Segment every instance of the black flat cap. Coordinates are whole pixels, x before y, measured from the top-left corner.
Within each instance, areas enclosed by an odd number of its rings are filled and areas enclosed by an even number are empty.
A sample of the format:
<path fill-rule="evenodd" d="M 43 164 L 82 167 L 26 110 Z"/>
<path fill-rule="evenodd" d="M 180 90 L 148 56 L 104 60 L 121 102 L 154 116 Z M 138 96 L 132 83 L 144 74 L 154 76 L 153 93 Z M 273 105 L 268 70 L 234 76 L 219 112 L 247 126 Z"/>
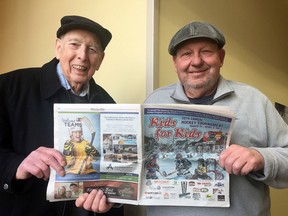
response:
<path fill-rule="evenodd" d="M 206 22 L 191 22 L 180 29 L 172 38 L 169 45 L 168 50 L 169 54 L 173 56 L 176 55 L 177 50 L 177 46 L 181 43 L 187 40 L 195 38 L 207 38 L 212 40 L 216 42 L 219 48 L 222 48 L 225 44 L 225 38 L 221 31 L 214 26 Z"/>
<path fill-rule="evenodd" d="M 73 15 L 71 16 L 64 16 L 61 20 L 61 25 L 56 34 L 57 38 L 59 38 L 66 33 L 71 30 L 76 29 L 81 29 L 86 30 L 95 34 L 100 40 L 103 49 L 104 51 L 106 47 L 110 41 L 112 37 L 112 36 L 111 32 L 103 27 L 99 24 L 87 18 L 79 16 Z"/>

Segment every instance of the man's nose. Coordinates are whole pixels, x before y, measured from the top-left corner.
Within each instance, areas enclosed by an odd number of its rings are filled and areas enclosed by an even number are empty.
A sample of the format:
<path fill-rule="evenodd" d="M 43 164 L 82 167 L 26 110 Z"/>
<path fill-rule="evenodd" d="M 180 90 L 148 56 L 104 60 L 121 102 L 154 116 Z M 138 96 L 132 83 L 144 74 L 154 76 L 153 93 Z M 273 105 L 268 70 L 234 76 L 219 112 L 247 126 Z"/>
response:
<path fill-rule="evenodd" d="M 192 56 L 191 59 L 191 65 L 199 65 L 203 63 L 203 60 L 201 55 L 197 54 L 196 54 Z"/>
<path fill-rule="evenodd" d="M 87 57 L 87 48 L 83 46 L 78 49 L 77 57 L 82 60 L 85 60 Z"/>

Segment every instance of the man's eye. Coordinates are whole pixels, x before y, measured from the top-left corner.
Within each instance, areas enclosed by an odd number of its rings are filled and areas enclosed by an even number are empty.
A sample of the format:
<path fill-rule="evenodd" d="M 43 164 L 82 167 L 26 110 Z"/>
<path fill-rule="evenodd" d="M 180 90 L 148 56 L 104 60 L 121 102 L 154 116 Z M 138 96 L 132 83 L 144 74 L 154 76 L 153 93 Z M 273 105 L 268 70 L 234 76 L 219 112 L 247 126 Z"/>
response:
<path fill-rule="evenodd" d="M 90 51 L 95 52 L 97 52 L 95 48 L 91 47 L 90 50 Z"/>
<path fill-rule="evenodd" d="M 77 47 L 80 46 L 76 43 L 70 43 L 69 45 L 72 47 Z"/>
<path fill-rule="evenodd" d="M 90 47 L 89 49 L 91 53 L 92 52 L 96 54 L 100 53 L 99 49 L 98 49 L 94 47 Z"/>
<path fill-rule="evenodd" d="M 191 52 L 185 52 L 181 54 L 181 58 L 185 58 L 186 60 L 186 58 L 190 58 L 192 54 Z"/>
<path fill-rule="evenodd" d="M 204 54 L 211 54 L 213 52 L 210 50 L 202 50 L 201 52 Z"/>

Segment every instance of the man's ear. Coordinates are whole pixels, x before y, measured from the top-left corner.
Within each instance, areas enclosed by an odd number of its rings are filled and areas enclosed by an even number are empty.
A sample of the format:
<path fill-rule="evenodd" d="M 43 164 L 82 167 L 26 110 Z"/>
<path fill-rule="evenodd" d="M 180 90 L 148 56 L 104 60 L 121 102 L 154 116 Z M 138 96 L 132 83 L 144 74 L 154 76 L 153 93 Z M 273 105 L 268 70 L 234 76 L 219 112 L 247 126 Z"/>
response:
<path fill-rule="evenodd" d="M 224 49 L 220 49 L 219 52 L 219 56 L 221 63 L 221 68 L 223 66 L 225 55 L 226 53 Z"/>
<path fill-rule="evenodd" d="M 172 56 L 173 63 L 174 69 L 175 72 L 178 73 L 177 70 L 176 56 L 175 54 L 174 56 Z"/>
<path fill-rule="evenodd" d="M 55 44 L 55 56 L 59 61 L 60 55 L 60 54 L 62 43 L 61 39 L 57 38 Z"/>

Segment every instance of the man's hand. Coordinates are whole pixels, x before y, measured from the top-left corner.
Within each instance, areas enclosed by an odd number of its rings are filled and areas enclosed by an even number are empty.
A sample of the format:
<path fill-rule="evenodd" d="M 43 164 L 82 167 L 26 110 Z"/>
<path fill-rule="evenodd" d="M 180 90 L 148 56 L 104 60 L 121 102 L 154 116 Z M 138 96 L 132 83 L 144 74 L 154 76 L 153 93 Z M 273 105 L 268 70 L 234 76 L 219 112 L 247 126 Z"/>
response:
<path fill-rule="evenodd" d="M 246 175 L 250 173 L 251 172 L 255 172 L 263 169 L 264 167 L 264 159 L 262 155 L 256 150 L 254 149 L 241 146 L 234 144 L 232 144 L 220 154 L 220 158 L 219 162 L 221 167 L 225 169 L 229 174 L 240 175 Z"/>
<path fill-rule="evenodd" d="M 83 207 L 84 209 L 98 213 L 104 213 L 108 211 L 112 208 L 113 204 L 114 203 L 108 203 L 105 195 L 102 190 L 99 190 L 93 189 L 89 194 L 87 193 L 82 194 L 75 202 L 76 206 L 79 207 Z"/>
<path fill-rule="evenodd" d="M 40 147 L 39 148 L 29 154 L 22 162 L 19 166 L 16 173 L 16 179 L 18 180 L 22 179 L 22 180 L 30 178 L 31 176 L 35 176 L 40 179 L 48 180 L 48 179 L 50 175 L 50 169 L 49 167 L 53 168 L 60 176 L 64 176 L 65 175 L 65 171 L 63 167 L 67 164 L 66 163 L 64 156 L 58 151 L 52 148 Z"/>

